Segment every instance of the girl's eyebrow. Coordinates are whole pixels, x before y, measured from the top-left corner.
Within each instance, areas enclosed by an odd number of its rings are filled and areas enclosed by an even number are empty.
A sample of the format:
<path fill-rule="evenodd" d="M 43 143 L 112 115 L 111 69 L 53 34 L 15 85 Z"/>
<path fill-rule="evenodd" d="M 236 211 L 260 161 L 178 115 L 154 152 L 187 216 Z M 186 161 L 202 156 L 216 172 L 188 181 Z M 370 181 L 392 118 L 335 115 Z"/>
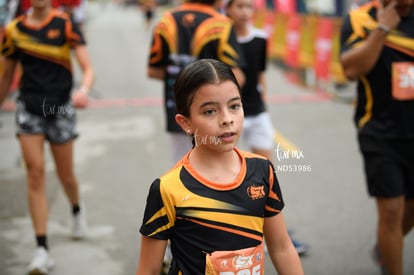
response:
<path fill-rule="evenodd" d="M 204 102 L 204 103 L 200 105 L 200 108 L 210 105 L 217 105 L 220 103 L 213 101 L 207 101 L 209 102 Z M 238 101 L 241 100 L 241 97 L 239 96 L 232 98 L 227 102 L 230 103 L 234 101 Z"/>
<path fill-rule="evenodd" d="M 235 97 L 231 99 L 228 101 L 229 103 L 233 101 L 238 101 L 242 99 L 240 98 L 242 97 L 239 96 Z"/>

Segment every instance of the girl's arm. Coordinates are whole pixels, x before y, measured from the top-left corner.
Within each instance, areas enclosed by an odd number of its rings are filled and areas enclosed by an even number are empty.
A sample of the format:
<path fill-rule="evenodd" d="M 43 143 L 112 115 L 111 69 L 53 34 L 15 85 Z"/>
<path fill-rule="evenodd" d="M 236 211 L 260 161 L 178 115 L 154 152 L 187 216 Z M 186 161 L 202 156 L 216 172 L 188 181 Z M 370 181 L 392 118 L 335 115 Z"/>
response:
<path fill-rule="evenodd" d="M 260 88 L 261 96 L 262 100 L 266 105 L 267 98 L 266 100 L 267 91 L 265 75 L 265 72 L 263 71 L 259 73 L 258 78 L 258 84 Z"/>
<path fill-rule="evenodd" d="M 3 58 L 3 71 L 1 75 L 0 82 L 0 106 L 7 95 L 14 76 L 14 74 L 17 62 L 16 60 L 9 58 Z"/>
<path fill-rule="evenodd" d="M 152 238 L 145 236 L 141 236 L 141 247 L 138 265 L 136 275 L 159 275 L 161 272 L 165 250 L 167 245 L 167 240 L 161 240 Z"/>
<path fill-rule="evenodd" d="M 154 79 L 160 80 L 164 80 L 165 76 L 165 68 L 161 67 L 154 67 L 148 66 L 147 69 L 147 77 Z"/>
<path fill-rule="evenodd" d="M 88 103 L 88 94 L 94 83 L 95 79 L 95 73 L 91 62 L 85 45 L 78 45 L 74 50 L 75 56 L 79 64 L 83 74 L 81 85 L 75 92 L 72 99 L 75 107 L 81 108 L 85 108 Z"/>
<path fill-rule="evenodd" d="M 372 32 L 364 43 L 364 44 L 359 47 L 348 50 L 341 54 L 340 60 L 344 70 L 347 79 L 351 80 L 355 80 L 371 71 L 378 59 L 383 48 L 386 37 L 386 33 L 381 30 L 376 30 Z"/>
<path fill-rule="evenodd" d="M 270 258 L 279 275 L 302 275 L 304 274 L 298 253 L 296 251 L 288 234 L 282 213 L 272 217 L 265 218 L 264 225 L 264 229 L 265 239 L 267 246 Z"/>

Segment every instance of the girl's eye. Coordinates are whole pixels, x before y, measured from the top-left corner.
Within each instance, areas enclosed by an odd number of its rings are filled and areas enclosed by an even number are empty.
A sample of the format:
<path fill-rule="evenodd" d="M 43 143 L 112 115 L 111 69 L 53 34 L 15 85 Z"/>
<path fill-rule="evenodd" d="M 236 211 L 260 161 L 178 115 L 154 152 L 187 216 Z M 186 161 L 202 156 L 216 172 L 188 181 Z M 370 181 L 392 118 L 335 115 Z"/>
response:
<path fill-rule="evenodd" d="M 216 112 L 212 109 L 211 109 L 204 111 L 204 114 L 208 116 L 211 115 L 212 115 Z"/>
<path fill-rule="evenodd" d="M 232 106 L 231 104 L 231 109 L 236 110 L 240 109 L 241 108 L 241 104 L 233 104 Z"/>

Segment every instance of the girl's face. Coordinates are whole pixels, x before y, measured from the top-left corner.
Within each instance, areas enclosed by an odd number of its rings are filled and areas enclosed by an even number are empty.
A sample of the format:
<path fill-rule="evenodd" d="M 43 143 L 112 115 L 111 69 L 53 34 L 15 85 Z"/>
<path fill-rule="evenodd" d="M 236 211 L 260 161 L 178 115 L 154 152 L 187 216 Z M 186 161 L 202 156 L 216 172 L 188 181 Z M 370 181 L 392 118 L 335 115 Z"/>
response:
<path fill-rule="evenodd" d="M 227 14 L 233 21 L 235 26 L 245 26 L 249 24 L 253 13 L 253 7 L 252 0 L 233 0 L 229 6 L 227 8 Z"/>
<path fill-rule="evenodd" d="M 208 84 L 201 87 L 197 90 L 190 108 L 190 118 L 188 118 L 188 125 L 195 140 L 195 147 L 201 149 L 210 149 L 215 151 L 224 152 L 231 151 L 236 146 L 241 134 L 244 115 L 242 105 L 240 94 L 236 85 L 231 81 L 225 81 L 219 84 Z"/>

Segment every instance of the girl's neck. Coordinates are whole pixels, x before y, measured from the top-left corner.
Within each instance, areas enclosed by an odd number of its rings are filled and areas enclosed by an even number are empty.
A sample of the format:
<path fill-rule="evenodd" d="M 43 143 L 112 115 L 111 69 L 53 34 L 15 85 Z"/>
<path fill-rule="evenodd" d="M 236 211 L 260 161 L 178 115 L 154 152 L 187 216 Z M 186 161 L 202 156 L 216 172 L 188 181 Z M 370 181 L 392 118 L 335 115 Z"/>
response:
<path fill-rule="evenodd" d="M 202 150 L 201 148 L 194 148 L 190 154 L 189 158 L 189 162 L 192 167 L 204 178 L 210 181 L 217 183 L 229 183 L 235 180 L 239 174 L 241 167 L 241 161 L 238 155 L 235 150 L 219 153 L 206 150 Z"/>
<path fill-rule="evenodd" d="M 244 37 L 248 35 L 249 33 L 249 26 L 247 25 L 243 25 L 241 26 L 235 26 L 236 33 L 237 37 Z"/>
<path fill-rule="evenodd" d="M 29 23 L 36 24 L 43 22 L 49 15 L 52 8 L 50 7 L 52 6 L 46 6 L 48 7 L 38 8 L 33 8 L 32 12 L 27 16 Z"/>

